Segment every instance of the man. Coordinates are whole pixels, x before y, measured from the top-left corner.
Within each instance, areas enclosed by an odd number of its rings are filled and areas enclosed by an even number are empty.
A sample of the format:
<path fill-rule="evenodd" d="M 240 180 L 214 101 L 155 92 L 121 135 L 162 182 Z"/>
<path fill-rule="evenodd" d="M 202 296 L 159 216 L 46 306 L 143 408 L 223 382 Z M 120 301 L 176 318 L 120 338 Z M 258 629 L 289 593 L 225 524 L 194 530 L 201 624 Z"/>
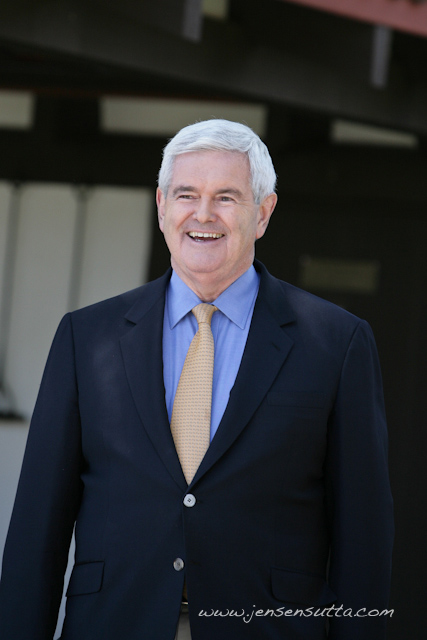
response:
<path fill-rule="evenodd" d="M 378 615 L 387 606 L 392 538 L 392 504 L 388 482 L 386 433 L 379 366 L 370 326 L 345 311 L 272 277 L 254 258 L 254 242 L 264 234 L 276 203 L 274 169 L 265 145 L 248 127 L 218 119 L 184 127 L 165 148 L 157 195 L 159 224 L 171 253 L 172 273 L 133 291 L 67 315 L 58 330 L 45 370 L 31 428 L 4 558 L 0 613 L 0 627 L 4 640 L 48 640 L 53 636 L 72 530 L 76 521 L 76 556 L 68 596 L 62 640 L 172 640 L 187 637 L 187 607 L 193 640 L 323 640 L 378 640 L 385 637 L 386 617 Z"/>

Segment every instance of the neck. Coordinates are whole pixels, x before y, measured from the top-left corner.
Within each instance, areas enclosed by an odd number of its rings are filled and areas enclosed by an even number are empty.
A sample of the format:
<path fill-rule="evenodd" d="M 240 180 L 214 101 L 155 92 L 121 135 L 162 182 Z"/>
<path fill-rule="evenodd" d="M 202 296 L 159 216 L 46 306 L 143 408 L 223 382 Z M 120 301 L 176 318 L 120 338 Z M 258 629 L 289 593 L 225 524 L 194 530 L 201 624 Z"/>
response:
<path fill-rule="evenodd" d="M 202 278 L 188 280 L 190 279 L 184 277 L 180 274 L 178 274 L 183 281 L 198 297 L 203 302 L 210 303 L 217 299 L 234 281 L 234 280 L 218 283 L 204 282 Z"/>
<path fill-rule="evenodd" d="M 231 275 L 225 279 L 214 278 L 212 274 L 191 274 L 191 278 L 180 270 L 175 268 L 172 261 L 172 267 L 181 279 L 198 297 L 203 302 L 210 303 L 214 301 L 250 267 L 252 263 L 245 268 Z"/>

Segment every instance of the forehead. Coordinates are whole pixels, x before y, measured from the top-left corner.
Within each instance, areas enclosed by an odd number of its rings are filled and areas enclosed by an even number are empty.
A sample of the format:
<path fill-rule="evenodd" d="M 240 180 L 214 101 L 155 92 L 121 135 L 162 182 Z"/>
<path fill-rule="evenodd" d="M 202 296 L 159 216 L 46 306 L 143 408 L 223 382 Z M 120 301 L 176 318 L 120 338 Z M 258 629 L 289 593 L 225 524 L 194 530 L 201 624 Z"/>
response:
<path fill-rule="evenodd" d="M 223 185 L 238 186 L 242 189 L 251 188 L 251 181 L 249 161 L 246 155 L 240 152 L 220 151 L 210 151 L 194 151 L 178 155 L 175 159 L 173 167 L 171 183 L 176 186 L 184 182 L 185 184 L 208 183 L 225 183 Z"/>

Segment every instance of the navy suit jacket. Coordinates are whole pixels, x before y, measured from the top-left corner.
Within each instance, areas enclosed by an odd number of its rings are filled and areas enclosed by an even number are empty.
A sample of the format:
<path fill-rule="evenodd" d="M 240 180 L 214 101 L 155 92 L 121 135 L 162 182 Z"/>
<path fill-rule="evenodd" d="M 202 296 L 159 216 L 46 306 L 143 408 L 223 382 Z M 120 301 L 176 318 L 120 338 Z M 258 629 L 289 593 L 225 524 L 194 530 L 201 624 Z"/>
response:
<path fill-rule="evenodd" d="M 184 578 L 187 584 L 193 640 L 282 640 L 305 639 L 378 640 L 385 637 L 386 616 L 353 617 L 357 611 L 383 610 L 387 606 L 393 531 L 392 508 L 387 469 L 387 441 L 380 372 L 372 333 L 367 323 L 333 305 L 272 277 L 258 262 L 261 283 L 243 359 L 220 426 L 189 488 L 186 484 L 174 446 L 165 405 L 162 366 L 162 331 L 165 289 L 171 273 L 140 288 L 67 315 L 60 324 L 47 363 L 32 422 L 4 557 L 0 599 L 0 636 L 6 640 L 51 640 L 54 632 L 71 534 L 76 521 L 76 561 L 69 585 L 63 640 L 173 640 L 179 615 Z M 192 507 L 183 503 L 186 494 L 193 494 Z M 176 559 L 184 560 L 180 571 Z"/>

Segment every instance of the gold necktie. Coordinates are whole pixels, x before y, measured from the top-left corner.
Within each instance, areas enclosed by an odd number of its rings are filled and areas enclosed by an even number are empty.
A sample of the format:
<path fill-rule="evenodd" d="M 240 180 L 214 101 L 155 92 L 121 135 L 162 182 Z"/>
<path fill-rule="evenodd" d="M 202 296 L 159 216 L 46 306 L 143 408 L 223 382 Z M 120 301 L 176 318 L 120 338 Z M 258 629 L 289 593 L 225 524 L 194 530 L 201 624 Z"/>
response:
<path fill-rule="evenodd" d="M 206 303 L 202 303 L 191 309 L 197 320 L 199 327 L 189 347 L 180 378 L 175 396 L 171 421 L 171 429 L 176 448 L 187 483 L 190 484 L 209 446 L 210 440 L 210 431 L 213 369 L 214 361 L 214 343 L 210 324 L 213 313 L 218 309 L 214 306 Z"/>

